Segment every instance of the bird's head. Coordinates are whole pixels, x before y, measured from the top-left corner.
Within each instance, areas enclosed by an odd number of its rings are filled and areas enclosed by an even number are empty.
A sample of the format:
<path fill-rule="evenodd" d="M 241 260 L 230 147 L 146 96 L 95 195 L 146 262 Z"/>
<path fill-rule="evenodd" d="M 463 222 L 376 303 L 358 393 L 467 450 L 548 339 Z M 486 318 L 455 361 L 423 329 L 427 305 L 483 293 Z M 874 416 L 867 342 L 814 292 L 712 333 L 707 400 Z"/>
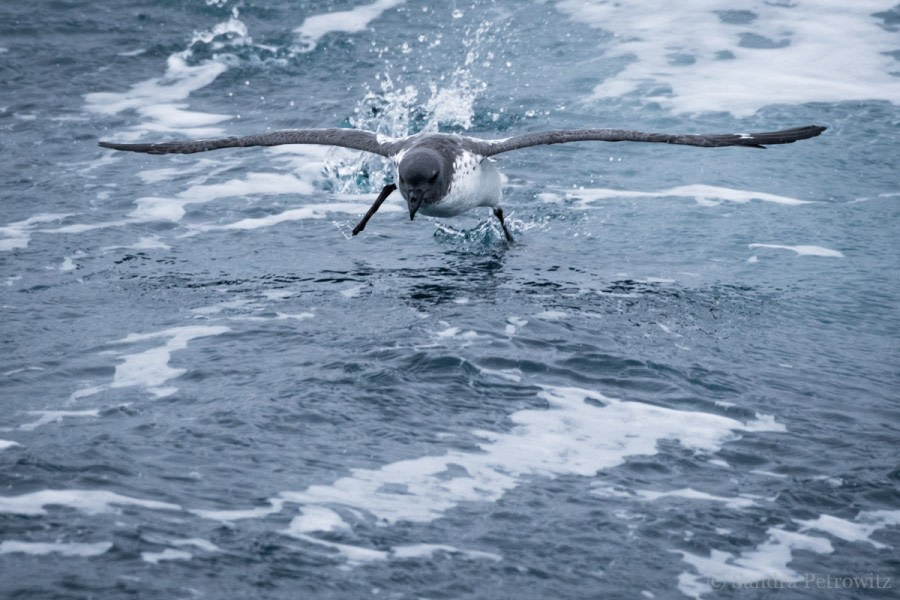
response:
<path fill-rule="evenodd" d="M 422 205 L 436 203 L 446 195 L 450 184 L 450 170 L 439 153 L 431 149 L 422 148 L 410 150 L 401 160 L 398 166 L 398 180 L 397 184 L 402 195 L 407 202 L 411 221 Z"/>

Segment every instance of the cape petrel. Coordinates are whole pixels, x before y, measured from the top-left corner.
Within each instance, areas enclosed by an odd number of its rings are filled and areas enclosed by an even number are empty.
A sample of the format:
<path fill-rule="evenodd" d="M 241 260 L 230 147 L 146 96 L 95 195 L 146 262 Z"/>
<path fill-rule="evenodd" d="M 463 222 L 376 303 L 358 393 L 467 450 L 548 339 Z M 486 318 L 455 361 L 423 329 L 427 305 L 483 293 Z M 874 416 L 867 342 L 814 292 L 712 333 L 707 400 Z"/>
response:
<path fill-rule="evenodd" d="M 501 191 L 500 177 L 491 157 L 501 153 L 533 146 L 586 141 L 621 142 L 651 142 L 706 147 L 738 146 L 760 148 L 774 144 L 785 144 L 817 136 L 827 129 L 822 126 L 805 126 L 780 131 L 756 133 L 681 135 L 609 129 L 553 130 L 534 132 L 496 140 L 489 140 L 454 134 L 425 132 L 399 139 L 392 138 L 364 130 L 334 128 L 286 130 L 241 137 L 156 143 L 122 143 L 98 142 L 104 148 L 153 154 L 194 153 L 224 148 L 294 144 L 312 144 L 344 147 L 377 154 L 390 160 L 395 170 L 395 182 L 385 185 L 366 214 L 353 230 L 353 235 L 360 233 L 388 196 L 398 188 L 407 203 L 411 220 L 419 213 L 430 216 L 452 217 L 478 206 L 491 207 L 508 241 L 513 241 L 500 207 Z"/>

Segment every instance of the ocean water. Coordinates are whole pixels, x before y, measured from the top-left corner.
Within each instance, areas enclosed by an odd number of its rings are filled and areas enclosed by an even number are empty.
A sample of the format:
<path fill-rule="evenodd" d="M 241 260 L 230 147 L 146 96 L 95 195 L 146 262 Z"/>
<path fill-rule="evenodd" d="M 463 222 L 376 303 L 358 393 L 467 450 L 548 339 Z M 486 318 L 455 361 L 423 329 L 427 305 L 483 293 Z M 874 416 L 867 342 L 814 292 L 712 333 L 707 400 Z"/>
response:
<path fill-rule="evenodd" d="M 893 0 L 764 2 L 604 0 L 422 2 L 417 0 L 49 2 L 0 4 L 0 597 L 15 598 L 890 598 L 900 585 L 900 169 L 900 9 Z M 487 208 L 452 220 L 408 219 L 398 194 L 391 198 L 359 237 L 349 233 L 391 174 L 383 160 L 347 150 L 294 146 L 229 150 L 186 156 L 150 156 L 104 151 L 96 141 L 188 139 L 303 127 L 357 126 L 396 136 L 431 129 L 494 138 L 547 128 L 605 127 L 691 133 L 771 130 L 807 124 L 829 126 L 819 138 L 764 150 L 588 143 L 530 149 L 501 155 L 505 207 L 516 242 L 508 245 Z"/>

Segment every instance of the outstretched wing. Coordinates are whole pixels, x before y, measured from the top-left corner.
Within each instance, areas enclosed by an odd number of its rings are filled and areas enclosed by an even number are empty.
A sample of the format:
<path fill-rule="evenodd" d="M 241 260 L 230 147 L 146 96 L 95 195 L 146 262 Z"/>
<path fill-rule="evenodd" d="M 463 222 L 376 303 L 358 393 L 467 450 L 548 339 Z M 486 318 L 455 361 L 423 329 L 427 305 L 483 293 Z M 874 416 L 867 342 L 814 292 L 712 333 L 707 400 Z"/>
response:
<path fill-rule="evenodd" d="M 509 151 L 533 146 L 586 141 L 623 142 L 621 141 L 663 143 L 707 147 L 741 146 L 762 148 L 770 144 L 785 144 L 804 139 L 815 137 L 827 129 L 822 126 L 806 126 L 772 132 L 700 135 L 680 135 L 609 129 L 569 130 L 554 130 L 530 133 L 499 140 L 488 141 L 482 140 L 472 140 L 472 151 L 484 156 L 490 156 Z"/>
<path fill-rule="evenodd" d="M 368 131 L 349 129 L 329 128 L 327 129 L 309 129 L 285 130 L 247 136 L 193 141 L 178 141 L 158 143 L 124 143 L 98 142 L 101 147 L 118 150 L 156 154 L 180 153 L 185 154 L 201 152 L 224 148 L 262 146 L 271 146 L 291 144 L 307 144 L 337 146 L 365 151 L 387 157 L 395 152 L 396 141 Z"/>

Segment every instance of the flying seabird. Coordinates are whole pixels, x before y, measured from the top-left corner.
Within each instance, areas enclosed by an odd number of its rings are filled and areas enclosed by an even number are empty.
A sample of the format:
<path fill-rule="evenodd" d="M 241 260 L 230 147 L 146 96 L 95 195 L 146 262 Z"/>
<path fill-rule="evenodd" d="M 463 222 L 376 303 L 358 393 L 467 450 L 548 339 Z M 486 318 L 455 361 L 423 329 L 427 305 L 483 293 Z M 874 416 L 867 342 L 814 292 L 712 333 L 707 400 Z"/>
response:
<path fill-rule="evenodd" d="M 430 216 L 452 217 L 478 206 L 491 207 L 508 241 L 513 241 L 500 207 L 501 191 L 500 176 L 491 157 L 509 151 L 535 146 L 586 141 L 621 142 L 651 142 L 706 147 L 738 146 L 760 148 L 774 144 L 785 144 L 817 136 L 827 129 L 822 126 L 805 126 L 780 131 L 755 133 L 680 135 L 609 129 L 553 130 L 534 132 L 496 140 L 481 139 L 456 134 L 425 132 L 399 139 L 392 138 L 364 130 L 334 128 L 286 130 L 241 137 L 156 143 L 126 143 L 98 142 L 104 148 L 153 154 L 187 154 L 224 148 L 297 144 L 310 144 L 344 147 L 377 154 L 390 160 L 395 170 L 395 182 L 385 185 L 366 214 L 353 230 L 353 235 L 360 233 L 388 196 L 398 188 L 407 203 L 411 220 L 419 213 Z"/>

